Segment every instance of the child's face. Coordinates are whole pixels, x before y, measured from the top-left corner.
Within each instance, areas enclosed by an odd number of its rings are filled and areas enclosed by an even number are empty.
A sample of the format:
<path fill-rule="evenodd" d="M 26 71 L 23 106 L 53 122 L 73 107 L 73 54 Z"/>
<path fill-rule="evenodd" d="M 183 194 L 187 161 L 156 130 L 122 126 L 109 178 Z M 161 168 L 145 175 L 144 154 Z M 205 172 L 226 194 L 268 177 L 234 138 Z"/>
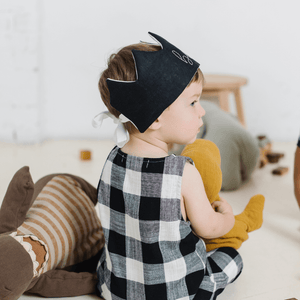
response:
<path fill-rule="evenodd" d="M 167 143 L 187 144 L 191 144 L 195 141 L 200 128 L 203 124 L 202 118 L 205 114 L 205 111 L 200 104 L 200 98 L 202 91 L 202 83 L 197 82 L 193 82 L 190 86 L 188 86 L 176 100 L 162 113 L 160 117 L 162 122 L 162 129 L 164 138 Z"/>

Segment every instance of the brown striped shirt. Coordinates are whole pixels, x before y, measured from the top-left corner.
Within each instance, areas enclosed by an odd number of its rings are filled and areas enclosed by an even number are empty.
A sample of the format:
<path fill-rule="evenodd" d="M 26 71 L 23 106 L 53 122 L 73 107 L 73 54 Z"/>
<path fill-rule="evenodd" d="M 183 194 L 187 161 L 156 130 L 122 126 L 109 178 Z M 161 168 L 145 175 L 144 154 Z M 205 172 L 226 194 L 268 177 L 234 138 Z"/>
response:
<path fill-rule="evenodd" d="M 18 235 L 25 234 L 33 234 L 41 240 L 47 245 L 49 252 L 49 260 L 44 272 L 56 268 L 63 268 L 83 261 L 97 254 L 103 245 L 104 239 L 100 221 L 96 213 L 96 211 L 92 202 L 81 188 L 80 184 L 71 177 L 63 175 L 58 175 L 48 182 L 36 199 L 28 212 L 24 223 L 17 230 Z"/>

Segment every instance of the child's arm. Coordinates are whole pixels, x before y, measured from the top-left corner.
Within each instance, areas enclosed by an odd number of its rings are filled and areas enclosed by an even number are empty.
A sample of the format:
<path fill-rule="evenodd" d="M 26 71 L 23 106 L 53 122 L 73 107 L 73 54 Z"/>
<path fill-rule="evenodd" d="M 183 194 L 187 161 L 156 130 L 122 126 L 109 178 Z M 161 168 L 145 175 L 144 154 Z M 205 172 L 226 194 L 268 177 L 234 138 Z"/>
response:
<path fill-rule="evenodd" d="M 294 170 L 294 188 L 295 196 L 297 200 L 300 209 L 300 147 L 297 147 L 295 155 Z"/>
<path fill-rule="evenodd" d="M 207 197 L 201 176 L 197 169 L 191 164 L 187 163 L 184 169 L 182 184 L 182 194 L 187 217 L 191 224 L 193 229 L 198 236 L 205 238 L 216 238 L 225 234 L 231 230 L 235 221 L 231 206 L 223 199 L 215 202 L 211 205 Z"/>

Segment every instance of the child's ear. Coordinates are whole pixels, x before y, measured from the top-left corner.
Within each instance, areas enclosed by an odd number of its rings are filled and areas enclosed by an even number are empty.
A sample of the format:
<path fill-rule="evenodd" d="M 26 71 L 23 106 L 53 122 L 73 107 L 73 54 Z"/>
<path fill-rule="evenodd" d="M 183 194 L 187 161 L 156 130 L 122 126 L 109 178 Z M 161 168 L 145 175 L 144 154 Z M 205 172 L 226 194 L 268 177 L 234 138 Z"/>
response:
<path fill-rule="evenodd" d="M 160 118 L 160 117 L 154 121 L 150 126 L 148 129 L 155 130 L 161 129 L 160 128 L 162 124 Z"/>

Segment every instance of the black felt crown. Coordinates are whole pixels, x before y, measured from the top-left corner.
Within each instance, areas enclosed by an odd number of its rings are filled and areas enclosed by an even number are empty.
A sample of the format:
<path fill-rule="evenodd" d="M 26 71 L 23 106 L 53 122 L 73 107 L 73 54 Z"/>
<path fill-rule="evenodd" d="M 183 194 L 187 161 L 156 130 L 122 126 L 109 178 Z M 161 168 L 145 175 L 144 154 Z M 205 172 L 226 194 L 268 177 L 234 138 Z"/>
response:
<path fill-rule="evenodd" d="M 155 39 L 161 46 L 161 50 L 148 52 L 146 51 L 132 50 L 135 63 L 137 80 L 132 82 L 120 81 L 108 78 L 107 82 L 110 93 L 110 102 L 113 107 L 129 119 L 138 129 L 142 134 L 156 120 L 167 107 L 173 103 L 188 85 L 198 69 L 199 65 L 196 61 L 189 57 L 176 47 L 161 37 L 149 31 L 149 35 Z"/>

